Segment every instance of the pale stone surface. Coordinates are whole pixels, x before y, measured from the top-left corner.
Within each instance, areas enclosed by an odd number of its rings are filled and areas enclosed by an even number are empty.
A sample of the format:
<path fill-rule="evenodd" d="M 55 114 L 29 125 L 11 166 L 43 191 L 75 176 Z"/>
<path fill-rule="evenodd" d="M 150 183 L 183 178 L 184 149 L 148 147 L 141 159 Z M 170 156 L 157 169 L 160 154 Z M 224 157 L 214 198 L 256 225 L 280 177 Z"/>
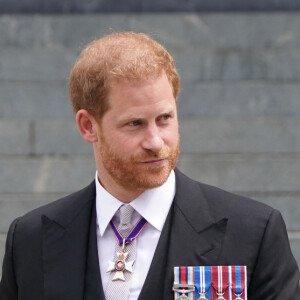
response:
<path fill-rule="evenodd" d="M 299 117 L 261 117 L 235 118 L 229 117 L 225 118 L 217 117 L 203 117 L 197 118 L 185 118 L 180 121 L 181 143 L 181 148 L 182 152 L 195 153 L 265 153 L 281 152 L 294 153 L 300 152 L 300 122 Z"/>
<path fill-rule="evenodd" d="M 202 182 L 223 188 L 223 189 L 238 192 L 251 192 L 249 191 L 268 192 L 281 191 L 286 193 L 299 191 L 300 165 L 300 158 L 299 154 L 258 154 L 192 154 L 182 153 L 179 160 L 178 165 L 180 169 L 191 177 Z"/>
<path fill-rule="evenodd" d="M 11 81 L 0 81 L 0 104 L 1 102 L 0 118 L 7 119 L 17 119 L 26 120 L 50 118 L 50 119 L 55 120 L 58 118 L 73 118 L 72 109 L 68 99 L 67 82 L 44 82 L 42 83 L 34 81 L 24 81 L 26 82 L 18 81 L 17 82 Z"/>
<path fill-rule="evenodd" d="M 46 156 L 34 156 L 30 157 L 22 156 L 7 156 L 9 157 L 0 156 L 0 170 L 7 170 L 4 172 L 0 172 L 0 187 L 1 193 L 66 193 L 78 190 L 82 188 L 92 181 L 95 175 L 95 164 L 92 155 L 86 155 Z"/>
<path fill-rule="evenodd" d="M 82 137 L 79 132 L 74 117 L 74 121 L 59 120 L 51 121 L 53 120 L 36 121 L 34 125 L 35 139 L 35 148 L 36 154 L 92 154 L 93 150 L 92 145 L 86 142 Z"/>
<path fill-rule="evenodd" d="M 70 46 L 81 47 L 87 42 L 111 31 L 126 30 L 132 30 L 146 32 L 158 37 L 169 47 L 196 46 L 223 48 L 239 48 L 246 49 L 250 48 L 293 47 L 300 45 L 300 35 L 299 30 L 300 22 L 299 13 L 275 13 L 271 14 L 257 13 L 227 13 L 214 14 L 197 13 L 151 14 L 111 14 L 77 15 L 53 15 L 49 16 L 31 15 L 2 15 L 0 19 L 0 38 L 5 46 L 18 45 L 23 47 L 48 46 Z"/>
<path fill-rule="evenodd" d="M 2 263 L 5 251 L 5 244 L 6 238 L 6 234 L 0 233 L 0 277 L 1 279 L 2 269 Z"/>
<path fill-rule="evenodd" d="M 0 120 L 0 154 L 29 154 L 31 151 L 31 123 L 27 121 L 23 121 L 15 120 L 16 121 L 8 120 Z"/>
<path fill-rule="evenodd" d="M 247 118 L 253 116 L 300 116 L 300 103 L 299 99 L 300 89 L 299 81 L 292 82 L 254 81 L 202 81 L 200 82 L 182 82 L 182 90 L 179 96 L 178 108 L 180 116 L 223 116 Z"/>
<path fill-rule="evenodd" d="M 300 59 L 300 54 L 297 48 L 274 48 L 234 49 L 208 47 L 204 45 L 193 47 L 188 44 L 177 47 L 170 47 L 171 51 L 175 58 L 176 64 L 184 81 L 208 80 L 291 80 L 300 79 L 300 67 L 298 63 Z M 79 51 L 78 47 L 69 47 L 39 46 L 25 50 L 16 46 L 4 47 L 1 48 L 0 66 L 0 80 L 7 80 L 64 81 L 68 78 L 69 72 L 75 61 Z"/>

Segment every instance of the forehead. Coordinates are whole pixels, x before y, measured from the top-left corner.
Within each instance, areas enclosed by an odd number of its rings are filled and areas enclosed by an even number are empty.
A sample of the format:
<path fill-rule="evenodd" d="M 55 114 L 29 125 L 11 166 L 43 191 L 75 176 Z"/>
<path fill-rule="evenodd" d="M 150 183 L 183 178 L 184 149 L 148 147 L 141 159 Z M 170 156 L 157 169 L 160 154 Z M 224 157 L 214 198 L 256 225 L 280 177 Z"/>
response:
<path fill-rule="evenodd" d="M 114 111 L 119 114 L 142 111 L 151 111 L 155 110 L 172 109 L 177 106 L 174 98 L 171 86 L 166 75 L 164 73 L 155 78 L 148 79 L 141 81 L 130 81 L 122 79 L 112 83 L 108 97 L 109 104 L 110 108 L 107 113 Z"/>

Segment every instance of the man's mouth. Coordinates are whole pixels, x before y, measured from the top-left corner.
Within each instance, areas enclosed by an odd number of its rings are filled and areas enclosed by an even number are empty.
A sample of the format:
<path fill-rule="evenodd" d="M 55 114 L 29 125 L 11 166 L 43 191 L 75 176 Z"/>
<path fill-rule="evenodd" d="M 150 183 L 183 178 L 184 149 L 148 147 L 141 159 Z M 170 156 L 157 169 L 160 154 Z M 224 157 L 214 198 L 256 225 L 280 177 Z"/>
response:
<path fill-rule="evenodd" d="M 151 166 L 159 166 L 163 164 L 167 161 L 167 158 L 161 158 L 159 159 L 154 159 L 142 161 L 141 163 Z"/>

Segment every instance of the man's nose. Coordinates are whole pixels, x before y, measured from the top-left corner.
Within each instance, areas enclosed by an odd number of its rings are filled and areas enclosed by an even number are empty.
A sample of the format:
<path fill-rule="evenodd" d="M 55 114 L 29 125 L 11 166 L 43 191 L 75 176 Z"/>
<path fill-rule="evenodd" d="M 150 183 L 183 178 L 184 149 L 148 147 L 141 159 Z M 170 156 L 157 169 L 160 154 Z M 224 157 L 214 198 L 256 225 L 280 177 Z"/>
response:
<path fill-rule="evenodd" d="M 154 152 L 159 152 L 163 147 L 164 143 L 158 128 L 155 126 L 149 126 L 146 130 L 142 145 L 144 149 L 150 150 Z"/>

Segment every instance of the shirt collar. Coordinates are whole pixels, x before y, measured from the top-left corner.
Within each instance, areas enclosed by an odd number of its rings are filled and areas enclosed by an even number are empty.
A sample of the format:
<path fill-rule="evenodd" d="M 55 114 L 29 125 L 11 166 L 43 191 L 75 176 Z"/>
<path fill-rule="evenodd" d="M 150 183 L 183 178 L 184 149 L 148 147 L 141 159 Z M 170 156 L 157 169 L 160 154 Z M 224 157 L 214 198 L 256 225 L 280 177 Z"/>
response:
<path fill-rule="evenodd" d="M 175 195 L 176 188 L 175 181 L 175 172 L 172 170 L 166 182 L 161 186 L 151 189 L 145 191 L 130 203 L 130 204 L 140 216 L 144 217 L 148 222 L 150 224 L 158 230 L 161 231 L 165 222 L 167 216 Z M 95 180 L 96 186 L 96 202 L 97 222 L 99 226 L 100 234 L 102 237 L 110 221 L 114 216 L 118 210 L 124 203 L 118 200 L 103 188 L 98 179 L 98 173 L 96 172 Z"/>

